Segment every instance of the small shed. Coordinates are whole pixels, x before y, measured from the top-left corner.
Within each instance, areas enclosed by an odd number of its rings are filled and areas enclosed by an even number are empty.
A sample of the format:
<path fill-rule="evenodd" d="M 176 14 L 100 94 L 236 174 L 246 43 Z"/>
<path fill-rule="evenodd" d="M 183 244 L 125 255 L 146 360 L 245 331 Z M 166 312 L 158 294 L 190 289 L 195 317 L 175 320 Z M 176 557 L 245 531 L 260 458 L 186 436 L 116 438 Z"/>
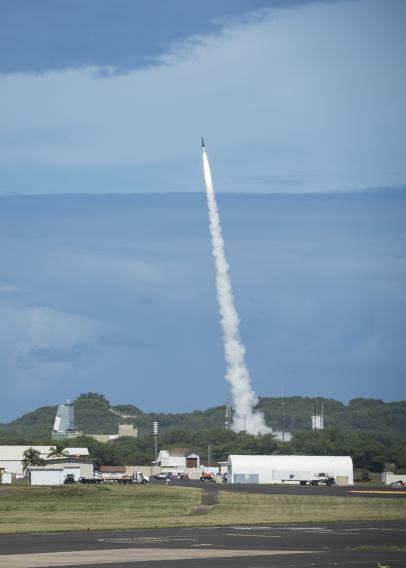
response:
<path fill-rule="evenodd" d="M 62 485 L 65 479 L 63 466 L 57 466 L 50 468 L 39 466 L 33 466 L 29 468 L 29 475 L 30 485 Z"/>
<path fill-rule="evenodd" d="M 78 458 L 66 456 L 67 457 L 60 457 L 49 459 L 46 464 L 46 467 L 51 468 L 57 466 L 63 466 L 67 470 L 72 467 L 75 471 L 75 481 L 76 479 L 76 471 L 78 477 L 92 478 L 94 473 L 94 465 L 92 459 L 84 458 Z"/>
<path fill-rule="evenodd" d="M 187 469 L 200 467 L 200 457 L 193 449 L 187 448 L 173 448 L 168 450 L 162 450 L 159 452 L 158 461 L 164 471 L 184 471 Z"/>
<path fill-rule="evenodd" d="M 1 481 L 4 484 L 11 484 L 13 479 L 12 478 L 12 474 L 10 473 L 5 472 L 2 476 Z"/>
<path fill-rule="evenodd" d="M 335 477 L 340 477 L 341 484 L 353 485 L 353 464 L 350 456 L 315 456 L 293 455 L 230 455 L 228 459 L 228 483 L 267 483 L 271 484 L 286 483 L 297 483 L 314 479 L 322 474 Z"/>

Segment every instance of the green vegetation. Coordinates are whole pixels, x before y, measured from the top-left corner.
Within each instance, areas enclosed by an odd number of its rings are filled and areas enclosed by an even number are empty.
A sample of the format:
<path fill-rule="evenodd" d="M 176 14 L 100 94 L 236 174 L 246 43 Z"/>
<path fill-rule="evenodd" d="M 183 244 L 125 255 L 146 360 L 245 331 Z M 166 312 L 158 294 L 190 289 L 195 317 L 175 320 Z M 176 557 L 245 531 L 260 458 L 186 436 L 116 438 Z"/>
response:
<path fill-rule="evenodd" d="M 40 466 L 45 464 L 45 461 L 41 457 L 41 455 L 39 451 L 31 447 L 24 451 L 22 463 L 23 467 L 23 471 L 26 472 L 29 467 L 34 466 Z"/>
<path fill-rule="evenodd" d="M 65 449 L 65 445 L 60 443 L 57 443 L 49 452 L 47 457 L 50 458 L 55 458 L 64 457 L 67 455 Z"/>
<path fill-rule="evenodd" d="M 375 546 L 371 545 L 360 545 L 362 546 L 348 548 L 353 551 L 368 552 L 406 552 L 406 545 L 379 545 Z"/>
<path fill-rule="evenodd" d="M 74 402 L 77 427 L 85 433 L 116 433 L 119 423 L 134 423 L 139 431 L 139 438 L 122 438 L 107 444 L 101 444 L 86 436 L 68 441 L 70 446 L 85 445 L 89 448 L 98 465 L 130 464 L 137 465 L 150 463 L 154 456 L 154 443 L 152 435 L 152 422 L 158 420 L 160 429 L 159 448 L 190 447 L 199 452 L 203 463 L 207 463 L 207 447 L 211 445 L 213 462 L 226 460 L 230 453 L 341 455 L 352 455 L 355 468 L 377 472 L 382 471 L 386 462 L 393 462 L 395 468 L 401 471 L 406 468 L 406 401 L 388 403 L 378 400 L 356 398 L 347 405 L 330 399 L 318 399 L 319 409 L 322 401 L 324 406 L 326 430 L 317 432 L 310 431 L 310 416 L 313 410 L 313 399 L 302 397 L 292 397 L 285 399 L 285 424 L 294 434 L 291 442 L 283 444 L 275 441 L 271 435 L 254 437 L 244 433 L 237 434 L 223 429 L 225 407 L 217 407 L 202 411 L 174 414 L 145 413 L 131 404 L 112 406 L 103 395 L 92 392 L 80 395 Z M 41 408 L 7 424 L 0 424 L 0 444 L 53 444 L 50 436 L 57 406 Z M 261 398 L 259 406 L 274 429 L 281 430 L 281 398 Z M 123 418 L 123 415 L 137 417 Z"/>
<path fill-rule="evenodd" d="M 203 491 L 196 488 L 152 486 L 120 486 L 112 485 L 90 486 L 79 485 L 50 487 L 0 486 L 0 533 L 87 530 L 146 528 L 186 526 L 210 526 L 247 523 L 314 522 L 361 520 L 397 520 L 406 518 L 406 511 L 403 500 L 345 497 L 286 495 L 263 495 L 224 491 L 218 492 L 218 502 L 204 515 L 194 515 L 193 511 L 200 505 Z"/>
<path fill-rule="evenodd" d="M 200 503 L 200 489 L 169 488 L 157 486 L 120 486 L 108 485 L 94 486 L 72 485 L 70 486 L 42 487 L 20 486 L 0 486 L 0 533 L 21 532 L 47 532 L 111 528 L 119 529 L 182 525 L 193 508 Z"/>
<path fill-rule="evenodd" d="M 109 402 L 103 395 L 90 392 L 79 396 L 74 402 L 77 427 L 85 433 L 107 434 L 116 432 L 118 424 L 124 422 L 134 422 L 133 418 L 123 419 L 119 414 L 136 416 L 135 423 L 141 435 L 148 435 L 152 430 L 152 421 L 159 421 L 161 434 L 170 429 L 178 429 L 196 432 L 212 430 L 223 426 L 225 407 L 221 406 L 203 410 L 198 410 L 188 413 L 145 413 L 137 407 L 131 404 L 111 406 Z M 326 427 L 341 431 L 381 432 L 396 435 L 406 434 L 406 401 L 384 402 L 380 400 L 357 398 L 352 400 L 346 405 L 341 402 L 330 399 L 318 398 L 319 410 L 323 402 Z M 0 438 L 11 437 L 23 439 L 35 436 L 39 439 L 49 439 L 55 416 L 57 406 L 47 406 L 26 414 L 8 424 L 0 424 Z M 286 431 L 310 431 L 311 427 L 310 417 L 313 411 L 314 399 L 306 397 L 289 397 L 284 399 Z M 258 407 L 265 415 L 267 423 L 275 430 L 281 430 L 281 398 L 264 398 L 260 398 Z"/>
<path fill-rule="evenodd" d="M 395 500 L 391 499 L 352 497 L 344 497 L 293 495 L 252 494 L 227 491 L 221 491 L 219 495 L 219 503 L 213 509 L 209 515 L 211 524 L 237 524 L 242 522 L 250 524 L 263 523 L 278 523 L 311 522 L 392 520 L 406 519 L 405 505 L 402 499 Z M 240 514 L 243 510 L 243 520 Z"/>
<path fill-rule="evenodd" d="M 348 405 L 332 399 L 319 398 L 317 401 L 319 412 L 323 403 L 324 411 L 324 422 L 326 427 L 342 431 L 354 431 L 384 432 L 396 434 L 406 433 L 406 401 L 385 402 L 378 399 L 355 398 L 349 401 Z M 294 431 L 311 430 L 310 416 L 313 412 L 314 399 L 306 397 L 289 397 L 285 399 L 285 419 L 286 429 Z M 258 407 L 264 412 L 267 422 L 271 423 L 272 427 L 277 430 L 281 430 L 281 398 L 261 398 Z"/>

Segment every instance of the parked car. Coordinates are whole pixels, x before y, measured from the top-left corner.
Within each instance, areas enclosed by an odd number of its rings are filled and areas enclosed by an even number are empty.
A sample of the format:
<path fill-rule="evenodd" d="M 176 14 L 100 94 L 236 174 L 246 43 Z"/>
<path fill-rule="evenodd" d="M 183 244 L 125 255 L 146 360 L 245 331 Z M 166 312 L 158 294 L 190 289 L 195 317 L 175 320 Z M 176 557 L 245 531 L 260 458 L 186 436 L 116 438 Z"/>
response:
<path fill-rule="evenodd" d="M 166 480 L 167 476 L 164 472 L 160 472 L 153 475 L 154 478 L 160 480 Z"/>

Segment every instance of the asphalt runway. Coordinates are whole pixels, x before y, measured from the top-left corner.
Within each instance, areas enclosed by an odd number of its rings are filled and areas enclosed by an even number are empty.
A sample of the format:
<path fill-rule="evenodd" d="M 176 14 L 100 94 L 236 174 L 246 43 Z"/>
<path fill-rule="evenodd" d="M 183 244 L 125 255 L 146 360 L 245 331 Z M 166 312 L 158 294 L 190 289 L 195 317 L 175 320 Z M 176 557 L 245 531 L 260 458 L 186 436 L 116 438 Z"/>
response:
<path fill-rule="evenodd" d="M 377 567 L 379 561 L 382 566 L 393 568 L 406 567 L 406 552 L 396 551 L 396 547 L 406 546 L 406 521 L 364 523 L 327 523 L 309 524 L 241 526 L 119 531 L 94 531 L 44 534 L 0 535 L 0 568 L 46 568 L 68 566 L 119 568 L 145 565 L 149 568 L 177 567 L 212 568 L 308 568 L 312 567 L 325 568 L 335 567 L 352 568 Z M 359 547 L 378 547 L 378 550 L 360 550 Z M 389 552 L 387 547 L 393 547 L 395 551 Z"/>
<path fill-rule="evenodd" d="M 406 500 L 406 488 L 393 488 L 386 486 L 359 485 L 355 486 L 335 486 L 327 487 L 324 485 L 313 486 L 309 485 L 304 486 L 298 485 L 246 484 L 219 484 L 209 481 L 204 482 L 191 480 L 186 481 L 178 480 L 169 482 L 175 486 L 196 487 L 203 488 L 207 491 L 230 491 L 256 493 L 271 494 L 304 495 L 309 495 L 314 497 L 321 496 L 343 496 L 385 498 L 402 498 Z M 153 483 L 166 483 L 159 480 L 153 480 Z"/>

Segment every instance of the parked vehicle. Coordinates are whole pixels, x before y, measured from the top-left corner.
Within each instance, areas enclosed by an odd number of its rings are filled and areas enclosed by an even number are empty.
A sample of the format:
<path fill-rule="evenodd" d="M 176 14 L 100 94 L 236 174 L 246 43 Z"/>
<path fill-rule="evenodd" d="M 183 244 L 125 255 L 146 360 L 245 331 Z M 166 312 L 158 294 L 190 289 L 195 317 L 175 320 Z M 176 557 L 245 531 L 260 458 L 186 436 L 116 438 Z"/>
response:
<path fill-rule="evenodd" d="M 68 474 L 65 476 L 64 483 L 65 484 L 70 484 L 75 483 L 75 481 L 74 474 Z"/>
<path fill-rule="evenodd" d="M 137 483 L 142 484 L 149 483 L 150 479 L 149 476 L 145 475 L 141 472 L 134 472 L 132 477 L 130 481 L 130 483 Z"/>
<path fill-rule="evenodd" d="M 320 473 L 311 479 L 300 479 L 300 485 L 307 485 L 307 484 L 311 485 L 316 486 L 320 484 L 324 484 L 327 486 L 331 486 L 336 485 L 336 480 L 334 477 L 327 473 Z"/>
<path fill-rule="evenodd" d="M 154 478 L 160 480 L 166 480 L 167 476 L 164 472 L 160 472 L 153 475 Z"/>
<path fill-rule="evenodd" d="M 208 471 L 203 471 L 201 477 L 200 476 L 200 481 L 204 482 L 205 481 L 214 481 L 214 477 L 212 473 Z"/>
<path fill-rule="evenodd" d="M 80 477 L 79 480 L 80 483 L 85 484 L 100 484 L 104 482 L 104 481 L 102 478 L 98 477 L 90 478 Z"/>

